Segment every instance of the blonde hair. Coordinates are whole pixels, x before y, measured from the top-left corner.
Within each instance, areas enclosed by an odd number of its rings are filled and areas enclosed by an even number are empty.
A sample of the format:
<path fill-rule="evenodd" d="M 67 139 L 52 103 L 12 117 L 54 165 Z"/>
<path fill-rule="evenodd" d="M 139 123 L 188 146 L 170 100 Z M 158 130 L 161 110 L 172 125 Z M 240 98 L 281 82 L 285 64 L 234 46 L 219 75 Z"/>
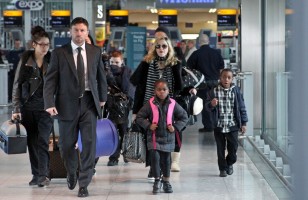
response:
<path fill-rule="evenodd" d="M 170 40 L 166 37 L 159 37 L 161 38 L 156 38 L 153 45 L 151 47 L 148 53 L 144 58 L 144 61 L 148 62 L 146 63 L 151 63 L 158 55 L 156 51 L 156 45 L 157 45 L 159 41 L 164 40 L 166 41 L 168 48 L 168 52 L 166 56 L 167 56 L 166 61 L 166 66 L 169 65 L 176 65 L 176 64 L 178 60 L 175 55 L 173 47 Z"/>

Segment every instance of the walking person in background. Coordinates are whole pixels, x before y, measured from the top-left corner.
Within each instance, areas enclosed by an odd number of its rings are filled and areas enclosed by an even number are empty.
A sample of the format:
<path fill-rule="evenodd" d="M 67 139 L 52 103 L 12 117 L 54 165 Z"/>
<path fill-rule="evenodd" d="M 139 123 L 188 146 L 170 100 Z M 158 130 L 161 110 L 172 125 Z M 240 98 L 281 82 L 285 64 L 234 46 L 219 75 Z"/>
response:
<path fill-rule="evenodd" d="M 54 49 L 51 56 L 50 68 L 47 71 L 44 88 L 45 109 L 52 116 L 57 116 L 59 123 L 61 150 L 62 155 L 67 172 L 67 185 L 70 190 L 74 189 L 78 180 L 79 186 L 78 197 L 87 197 L 89 194 L 87 188 L 92 179 L 95 160 L 96 144 L 96 131 L 97 117 L 101 117 L 101 108 L 105 103 L 107 99 L 107 85 L 105 73 L 103 67 L 101 52 L 100 48 L 86 43 L 85 40 L 88 35 L 88 29 L 89 25 L 87 20 L 81 17 L 77 17 L 70 23 L 71 42 L 61 47 Z M 77 143 L 79 130 L 81 135 L 82 149 L 80 156 L 79 176 L 77 178 L 78 162 L 78 155 L 75 149 L 75 144 Z"/>
<path fill-rule="evenodd" d="M 180 47 L 182 51 L 183 56 L 186 57 L 187 53 L 188 53 L 187 42 L 186 40 L 181 40 L 180 45 Z"/>
<path fill-rule="evenodd" d="M 153 194 L 157 194 L 160 190 L 162 185 L 165 193 L 172 193 L 173 191 L 172 187 L 169 181 L 170 180 L 171 154 L 175 147 L 175 134 L 177 134 L 184 129 L 188 121 L 187 113 L 175 100 L 169 97 L 168 83 L 164 79 L 160 79 L 154 82 L 154 92 L 155 96 L 150 99 L 140 110 L 137 115 L 136 121 L 146 132 L 148 150 L 151 151 L 151 165 L 152 173 L 155 178 L 155 181 L 153 187 Z M 161 178 L 161 171 L 162 173 L 162 181 Z"/>
<path fill-rule="evenodd" d="M 168 82 L 169 93 L 172 98 L 182 91 L 183 87 L 181 72 L 182 74 L 182 68 L 181 63 L 174 54 L 174 51 L 170 39 L 161 35 L 157 38 L 156 38 L 154 43 L 147 55 L 145 56 L 143 61 L 142 61 L 134 72 L 130 79 L 131 83 L 136 87 L 134 98 L 133 113 L 132 121 L 134 121 L 136 115 L 143 105 L 153 96 L 154 90 L 154 84 L 156 80 L 163 78 Z M 146 166 L 150 166 L 150 154 L 151 153 L 147 152 Z M 151 168 L 150 168 L 148 176 L 149 180 L 153 181 L 154 179 Z"/>
<path fill-rule="evenodd" d="M 114 154 L 109 157 L 108 166 L 113 166 L 118 165 L 123 139 L 125 134 L 127 133 L 128 123 L 129 122 L 128 117 L 129 111 L 133 102 L 135 90 L 133 85 L 131 84 L 130 79 L 132 73 L 129 67 L 124 65 L 123 55 L 120 51 L 116 50 L 110 53 L 110 63 L 109 68 L 106 74 L 108 87 L 109 90 L 107 103 L 106 104 L 108 114 L 108 118 L 114 123 L 118 131 L 119 137 L 119 141 L 118 146 Z"/>
<path fill-rule="evenodd" d="M 29 183 L 30 186 L 37 185 L 41 187 L 49 185 L 50 181 L 47 177 L 49 176 L 49 138 L 53 124 L 53 120 L 50 116 L 49 113 L 44 110 L 43 87 L 45 74 L 48 68 L 50 57 L 49 46 L 50 48 L 50 40 L 48 35 L 42 27 L 37 26 L 32 28 L 31 33 L 31 37 L 33 50 L 29 50 L 23 53 L 17 68 L 12 93 L 13 110 L 12 119 L 19 118 L 26 129 L 27 133 L 27 142 L 31 166 L 31 171 L 33 176 L 31 181 Z"/>
<path fill-rule="evenodd" d="M 187 62 L 189 58 L 193 52 L 197 50 L 196 46 L 195 48 L 195 44 L 194 40 L 187 40 L 187 47 L 188 51 L 185 57 L 185 59 Z"/>
<path fill-rule="evenodd" d="M 233 73 L 231 69 L 223 69 L 220 74 L 220 81 L 218 86 L 209 91 L 207 100 L 206 101 L 206 109 L 213 113 L 214 119 L 213 121 L 214 125 L 214 134 L 217 147 L 218 164 L 220 172 L 219 177 L 225 177 L 233 174 L 233 164 L 237 161 L 238 138 L 238 134 L 239 130 L 243 135 L 246 131 L 246 124 L 248 120 L 247 114 L 243 97 L 241 93 L 240 88 L 236 86 L 232 83 L 233 79 Z M 228 152 L 228 156 L 225 156 L 225 148 Z"/>
<path fill-rule="evenodd" d="M 8 52 L 8 53 L 6 56 L 7 61 L 12 64 L 13 64 L 13 67 L 9 70 L 8 75 L 8 101 L 11 102 L 12 100 L 12 92 L 14 79 L 16 70 L 22 54 L 25 50 L 25 48 L 21 47 L 21 43 L 20 39 L 15 39 L 14 42 L 14 48 Z"/>
<path fill-rule="evenodd" d="M 205 34 L 199 35 L 199 43 L 201 47 L 197 50 L 192 53 L 187 62 L 187 66 L 192 69 L 195 69 L 203 73 L 206 81 L 206 88 L 198 89 L 198 96 L 204 100 L 204 108 L 205 106 L 205 101 L 208 91 L 217 86 L 220 74 L 220 70 L 224 69 L 224 61 L 221 55 L 217 50 L 210 48 L 209 43 L 209 37 Z M 213 123 L 213 118 L 212 113 L 203 108 L 202 113 L 202 123 L 204 127 L 199 129 L 199 132 L 210 132 L 214 130 Z"/>

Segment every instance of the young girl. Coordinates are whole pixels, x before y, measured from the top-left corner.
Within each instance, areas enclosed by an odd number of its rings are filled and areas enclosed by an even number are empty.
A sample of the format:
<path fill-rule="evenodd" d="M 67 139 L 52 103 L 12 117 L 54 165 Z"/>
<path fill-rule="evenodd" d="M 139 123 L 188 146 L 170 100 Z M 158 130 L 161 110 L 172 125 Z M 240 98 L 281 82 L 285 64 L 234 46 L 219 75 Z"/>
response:
<path fill-rule="evenodd" d="M 244 100 L 240 91 L 240 88 L 232 84 L 233 77 L 233 73 L 231 69 L 223 69 L 220 74 L 220 82 L 218 86 L 212 89 L 209 93 L 206 104 L 206 108 L 212 112 L 214 117 L 214 134 L 217 146 L 218 164 L 220 172 L 220 177 L 225 177 L 233 174 L 233 165 L 236 161 L 237 157 L 236 153 L 238 148 L 238 132 L 240 131 L 244 134 L 246 131 L 246 124 L 248 121 Z M 228 155 L 225 157 L 225 147 L 227 146 Z"/>
<path fill-rule="evenodd" d="M 154 84 L 154 90 L 155 96 L 150 99 L 140 110 L 137 115 L 136 120 L 137 123 L 146 130 L 147 136 L 147 146 L 149 151 L 151 151 L 151 168 L 155 181 L 153 187 L 153 194 L 157 194 L 159 192 L 162 185 L 165 193 L 173 193 L 172 187 L 169 181 L 171 164 L 170 162 L 171 154 L 174 150 L 175 146 L 175 134 L 177 134 L 184 129 L 188 121 L 187 112 L 169 96 L 169 91 L 168 84 L 164 79 L 159 79 Z M 161 182 L 161 170 L 163 176 Z"/>

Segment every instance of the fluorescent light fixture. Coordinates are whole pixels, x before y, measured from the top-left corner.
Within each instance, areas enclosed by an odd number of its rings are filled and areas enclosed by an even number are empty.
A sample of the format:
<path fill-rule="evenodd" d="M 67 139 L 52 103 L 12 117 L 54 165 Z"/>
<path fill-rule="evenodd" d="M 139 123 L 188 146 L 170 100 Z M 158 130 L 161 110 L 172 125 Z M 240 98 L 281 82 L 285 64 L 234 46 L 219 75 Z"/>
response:
<path fill-rule="evenodd" d="M 209 13 L 215 13 L 217 9 L 215 8 L 211 8 L 209 11 Z"/>

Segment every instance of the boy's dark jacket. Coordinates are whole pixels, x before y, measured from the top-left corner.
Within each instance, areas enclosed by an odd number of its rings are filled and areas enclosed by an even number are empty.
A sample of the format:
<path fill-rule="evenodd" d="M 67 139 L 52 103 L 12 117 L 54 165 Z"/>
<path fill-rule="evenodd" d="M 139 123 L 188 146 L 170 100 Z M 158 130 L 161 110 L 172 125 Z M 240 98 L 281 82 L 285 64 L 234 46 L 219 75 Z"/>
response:
<path fill-rule="evenodd" d="M 169 105 L 171 102 L 168 96 L 164 104 L 160 104 L 156 96 L 152 102 L 158 106 L 159 114 L 159 119 L 158 126 L 156 130 L 156 149 L 162 151 L 166 152 L 170 152 L 174 151 L 175 145 L 175 132 L 170 133 L 167 128 L 167 114 Z M 149 150 L 153 148 L 152 131 L 150 129 L 150 125 L 152 124 L 153 116 L 152 110 L 149 102 L 147 102 L 140 110 L 137 115 L 136 120 L 137 124 L 138 124 L 146 131 L 147 137 L 147 146 Z M 182 131 L 185 127 L 188 121 L 187 113 L 177 102 L 174 108 L 172 121 L 174 122 L 173 125 L 176 131 Z"/>
<path fill-rule="evenodd" d="M 234 86 L 232 89 L 232 93 L 236 94 L 235 95 L 234 108 L 233 113 L 234 111 L 234 116 L 237 123 L 237 127 L 233 127 L 236 128 L 238 131 L 242 126 L 246 126 L 246 124 L 248 121 L 248 119 L 244 101 L 242 94 L 239 87 L 238 86 Z M 213 121 L 215 129 L 215 130 L 220 129 L 216 127 L 218 122 L 219 117 L 218 106 L 218 105 L 214 107 L 211 105 L 211 101 L 214 97 L 215 99 L 214 91 L 216 87 L 214 88 L 208 92 L 207 98 L 205 104 L 206 105 L 205 108 L 209 111 L 213 113 Z M 237 131 L 235 130 L 231 129 L 233 130 L 231 131 Z"/>

